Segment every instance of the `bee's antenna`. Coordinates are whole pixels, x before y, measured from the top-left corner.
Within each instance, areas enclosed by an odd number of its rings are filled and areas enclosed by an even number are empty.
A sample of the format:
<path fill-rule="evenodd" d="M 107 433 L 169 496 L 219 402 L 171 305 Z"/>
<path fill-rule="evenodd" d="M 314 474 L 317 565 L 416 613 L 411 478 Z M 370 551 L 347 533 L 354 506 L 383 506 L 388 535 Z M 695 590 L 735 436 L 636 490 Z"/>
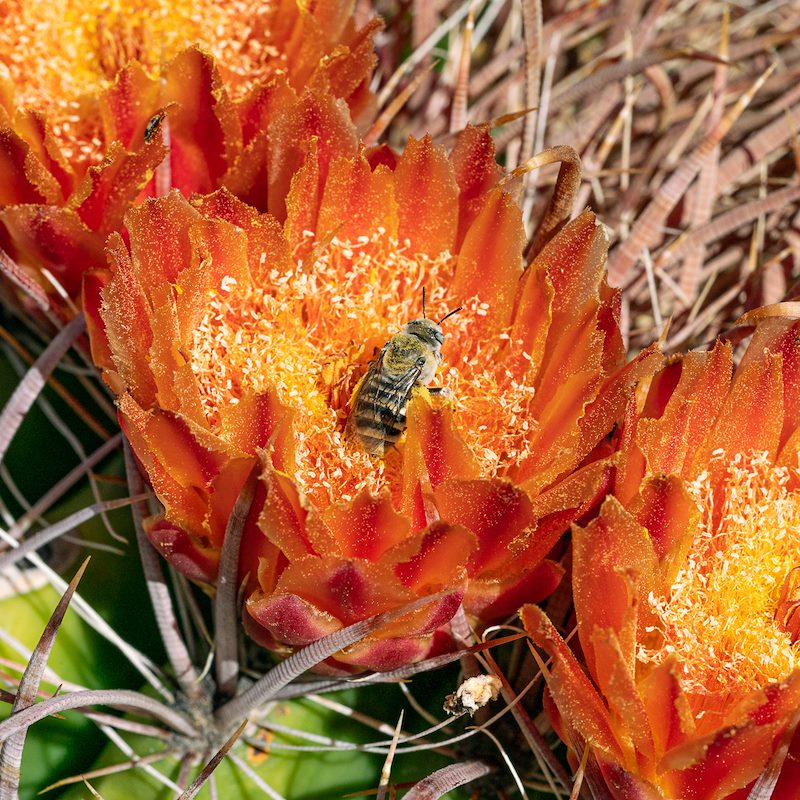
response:
<path fill-rule="evenodd" d="M 462 310 L 463 310 L 463 306 L 461 306 L 447 313 L 437 324 L 439 325 L 448 318 Z"/>
<path fill-rule="evenodd" d="M 426 289 L 423 285 L 422 290 L 422 302 L 423 318 L 426 319 Z"/>

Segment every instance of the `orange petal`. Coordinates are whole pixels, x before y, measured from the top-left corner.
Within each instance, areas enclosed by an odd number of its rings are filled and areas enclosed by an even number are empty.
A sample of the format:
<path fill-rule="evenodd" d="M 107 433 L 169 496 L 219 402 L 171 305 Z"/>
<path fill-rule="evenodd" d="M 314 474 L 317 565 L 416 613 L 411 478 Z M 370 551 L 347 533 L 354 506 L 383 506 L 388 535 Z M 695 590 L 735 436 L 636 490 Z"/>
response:
<path fill-rule="evenodd" d="M 481 337 L 504 330 L 511 322 L 514 298 L 523 269 L 522 254 L 527 240 L 520 209 L 507 192 L 497 187 L 485 197 L 474 220 L 466 232 L 459 251 L 454 281 L 450 293 L 463 300 L 475 296 L 489 306 L 487 315 L 476 318 L 478 323 L 475 335 Z"/>
<path fill-rule="evenodd" d="M 479 465 L 460 435 L 454 421 L 452 409 L 446 402 L 433 404 L 426 393 L 421 392 L 413 396 L 407 407 L 407 435 L 402 457 L 402 510 L 412 521 L 412 530 L 418 530 L 428 525 L 430 512 L 426 510 L 426 503 L 430 502 L 432 490 L 444 481 L 454 478 L 477 478 L 481 473 Z"/>
<path fill-rule="evenodd" d="M 144 142 L 144 134 L 147 124 L 160 108 L 160 82 L 149 77 L 141 65 L 136 61 L 129 61 L 117 74 L 113 85 L 99 96 L 99 109 L 106 143 L 118 141 L 124 149 L 135 150 Z"/>
<path fill-rule="evenodd" d="M 166 67 L 162 99 L 162 106 L 174 105 L 168 112 L 170 143 L 170 161 L 172 185 L 178 187 L 187 195 L 193 192 L 207 193 L 216 189 L 224 175 L 240 154 L 242 146 L 241 127 L 234 107 L 228 96 L 213 58 L 194 46 L 177 55 Z"/>
<path fill-rule="evenodd" d="M 293 90 L 282 76 L 276 76 L 274 80 L 254 86 L 236 105 L 242 127 L 243 143 L 248 146 L 257 136 L 260 132 L 266 129 L 277 114 L 278 110 L 288 106 L 297 101 L 297 93 Z"/>
<path fill-rule="evenodd" d="M 595 661 L 595 676 L 601 692 L 630 739 L 639 758 L 644 758 L 651 766 L 655 755 L 654 739 L 645 705 L 637 689 L 634 674 L 622 651 L 619 641 L 614 631 L 595 627 L 591 636 Z"/>
<path fill-rule="evenodd" d="M 647 533 L 614 497 L 610 495 L 603 504 L 599 516 L 585 528 L 573 527 L 573 580 L 575 608 L 581 642 L 589 669 L 594 675 L 596 670 L 592 637 L 595 628 L 612 630 L 618 639 L 624 663 L 630 674 L 634 674 L 637 639 L 637 624 L 645 624 L 648 593 L 656 587 L 657 565 L 656 555 Z"/>
<path fill-rule="evenodd" d="M 537 606 L 527 605 L 520 610 L 520 618 L 526 630 L 535 643 L 551 655 L 554 661 L 547 684 L 553 699 L 563 719 L 573 729 L 580 732 L 582 738 L 612 760 L 623 761 L 622 751 L 610 723 L 609 713 L 572 652 L 543 612 Z"/>
<path fill-rule="evenodd" d="M 675 659 L 668 659 L 651 669 L 638 685 L 639 696 L 643 699 L 646 708 L 655 747 L 655 756 L 660 759 L 666 751 L 672 749 L 692 735 L 694 728 L 694 719 L 687 699 L 680 686 Z"/>
<path fill-rule="evenodd" d="M 193 263 L 194 250 L 190 235 L 191 226 L 200 216 L 179 192 L 173 191 L 164 197 L 146 201 L 143 205 L 129 209 L 124 221 L 130 234 L 132 263 L 146 296 L 151 298 L 158 287 L 176 283 L 179 274 Z"/>
<path fill-rule="evenodd" d="M 281 110 L 297 102 L 297 96 L 283 76 L 276 76 L 271 81 L 259 84 L 236 105 L 242 127 L 243 149 L 231 164 L 223 180 L 223 185 L 242 200 L 262 212 L 267 210 L 269 205 L 269 127 Z"/>
<path fill-rule="evenodd" d="M 458 187 L 456 183 L 452 165 L 442 149 L 433 145 L 430 135 L 420 140 L 410 137 L 407 145 L 397 164 L 395 172 L 395 193 L 398 206 L 399 227 L 398 234 L 401 244 L 408 239 L 411 251 L 435 256 L 445 251 L 454 251 L 458 220 Z"/>
<path fill-rule="evenodd" d="M 694 467 L 698 471 L 705 466 L 716 449 L 722 449 L 730 455 L 755 451 L 767 452 L 772 459 L 776 457 L 783 424 L 783 380 L 780 356 L 767 351 L 761 353 L 759 358 L 742 364 L 736 372 L 730 391 L 721 408 L 715 425 L 704 448 L 696 457 Z"/>
<path fill-rule="evenodd" d="M 118 400 L 121 424 L 165 509 L 165 517 L 207 546 L 220 547 L 228 515 L 252 465 L 252 460 L 242 457 L 210 434 L 176 415 L 160 410 L 147 411 L 141 408 L 129 394 L 123 394 Z M 225 469 L 230 478 L 215 488 L 212 484 Z M 212 521 L 212 511 L 217 516 Z"/>
<path fill-rule="evenodd" d="M 337 157 L 331 163 L 329 176 L 324 188 L 317 225 L 318 233 L 323 239 L 333 235 L 342 240 L 355 241 L 360 236 L 372 236 L 379 227 L 383 227 L 389 236 L 397 236 L 397 208 L 394 196 L 392 175 L 384 166 L 378 166 L 373 172 L 365 158 L 360 156 L 355 159 Z"/>
<path fill-rule="evenodd" d="M 764 350 L 780 355 L 784 394 L 783 400 L 784 422 L 780 443 L 782 447 L 800 427 L 800 321 L 776 320 L 766 320 L 758 325 L 743 360 L 743 364 L 753 359 L 759 359 Z"/>
<path fill-rule="evenodd" d="M 665 796 L 662 791 L 650 782 L 645 780 L 634 771 L 627 770 L 619 764 L 600 761 L 599 765 L 601 773 L 608 787 L 612 789 L 614 800 L 665 800 Z"/>
<path fill-rule="evenodd" d="M 469 125 L 458 136 L 451 155 L 455 176 L 459 189 L 459 218 L 456 245 L 458 250 L 468 229 L 484 204 L 484 195 L 496 187 L 503 174 L 503 170 L 497 163 L 494 143 L 488 125 L 473 126 Z"/>
<path fill-rule="evenodd" d="M 532 506 L 532 513 L 537 522 L 535 536 L 531 537 L 525 552 L 525 559 L 532 564 L 545 557 L 570 525 L 590 511 L 606 494 L 611 487 L 616 459 L 603 459 L 579 469 L 534 499 Z M 520 488 L 527 490 L 527 486 L 523 484 Z"/>
<path fill-rule="evenodd" d="M 732 365 L 731 347 L 727 344 L 717 343 L 711 352 L 690 352 L 678 363 L 664 370 L 651 387 L 644 413 L 645 417 L 658 416 L 654 419 L 644 418 L 638 422 L 637 442 L 647 460 L 647 466 L 650 472 L 676 473 L 687 479 L 692 476 L 697 453 L 711 430 L 728 391 Z"/>
<path fill-rule="evenodd" d="M 670 797 L 685 797 L 694 800 L 723 800 L 746 786 L 760 774 L 772 752 L 774 739 L 780 728 L 779 724 L 759 725 L 753 723 L 738 727 L 729 727 L 702 739 L 692 741 L 672 749 L 664 756 L 659 767 L 660 771 L 670 770 L 662 782 Z"/>
<path fill-rule="evenodd" d="M 347 43 L 347 48 L 340 48 L 342 52 L 338 57 L 334 56 L 320 61 L 331 93 L 348 101 L 353 118 L 356 123 L 366 123 L 370 113 L 374 108 L 374 101 L 370 102 L 368 89 L 363 95 L 359 90 L 369 83 L 377 61 L 374 43 L 374 37 L 384 28 L 381 18 L 375 17 L 365 24 Z"/>
<path fill-rule="evenodd" d="M 663 576 L 664 584 L 671 584 L 688 547 L 694 532 L 697 520 L 697 511 L 694 503 L 688 493 L 684 481 L 676 476 L 655 475 L 646 479 L 641 486 L 640 494 L 631 505 L 630 510 L 640 525 L 647 529 L 656 555 L 667 571 Z"/>
<path fill-rule="evenodd" d="M 515 570 L 508 575 L 507 579 L 497 576 L 485 580 L 478 578 L 471 579 L 463 603 L 465 611 L 470 618 L 477 619 L 484 623 L 506 619 L 511 616 L 526 602 L 539 602 L 548 597 L 559 586 L 565 570 L 558 564 L 549 560 L 543 560 L 520 574 Z"/>
<path fill-rule="evenodd" d="M 619 369 L 605 376 L 597 395 L 588 405 L 580 421 L 581 435 L 581 443 L 579 451 L 582 457 L 590 452 L 601 438 L 608 432 L 616 421 L 620 419 L 628 402 L 637 386 L 651 376 L 661 364 L 663 359 L 656 343 L 638 353 L 632 361 Z"/>
<path fill-rule="evenodd" d="M 48 201 L 60 205 L 72 193 L 76 178 L 73 168 L 63 154 L 43 114 L 31 109 L 21 109 L 14 117 L 14 129 L 30 147 L 33 154 L 57 183 L 60 191 L 53 191 L 52 196 Z M 34 177 L 35 173 L 31 171 L 30 176 Z"/>
<path fill-rule="evenodd" d="M 570 222 L 547 243 L 531 264 L 530 269 L 545 269 L 555 289 L 553 313 L 556 320 L 563 316 L 567 321 L 577 308 L 581 308 L 590 300 L 599 300 L 598 292 L 605 275 L 605 266 L 607 259 L 608 240 L 602 226 L 597 223 L 595 216 L 591 211 L 586 210 Z M 558 330 L 553 333 L 560 335 L 562 331 Z"/>
<path fill-rule="evenodd" d="M 237 404 L 224 406 L 220 411 L 220 437 L 244 452 L 255 454 L 259 449 L 270 448 L 271 461 L 277 469 L 286 471 L 294 462 L 293 455 L 293 437 L 290 430 L 293 411 L 281 403 L 275 391 L 257 395 L 248 394 L 239 399 Z"/>
<path fill-rule="evenodd" d="M 372 560 L 377 560 L 394 546 L 406 540 L 410 532 L 410 524 L 408 519 L 394 510 L 389 492 L 382 492 L 377 498 L 364 489 L 352 501 L 332 504 L 322 512 L 321 518 L 331 531 L 336 548 L 335 554 L 344 558 L 358 558 Z M 334 554 L 333 550 L 324 552 Z"/>
<path fill-rule="evenodd" d="M 147 364 L 154 383 L 159 406 L 178 412 L 196 424 L 207 427 L 207 420 L 200 395 L 197 379 L 184 353 L 189 352 L 185 338 L 181 333 L 172 287 L 165 286 L 156 301 L 157 305 L 148 314 L 152 341 L 147 353 Z"/>
<path fill-rule="evenodd" d="M 266 496 L 259 521 L 259 527 L 268 541 L 282 552 L 291 561 L 300 559 L 309 554 L 320 555 L 309 535 L 308 524 L 310 508 L 294 483 L 288 476 L 273 469 L 265 468 L 262 475 L 262 481 L 266 490 Z"/>
<path fill-rule="evenodd" d="M 80 290 L 82 272 L 88 269 L 105 267 L 103 239 L 88 229 L 72 210 L 52 206 L 16 205 L 0 209 L 0 222 L 5 228 L 12 244 L 11 255 L 19 264 L 32 266 L 38 274 L 44 268 L 48 269 L 71 297 L 76 297 Z"/>
<path fill-rule="evenodd" d="M 299 259 L 306 259 L 313 250 L 316 239 L 307 238 L 306 231 L 316 232 L 322 185 L 318 143 L 317 138 L 312 138 L 308 145 L 308 150 L 302 164 L 292 177 L 290 189 L 286 197 L 286 222 L 284 228 L 285 236 L 292 249 L 292 254 Z"/>
<path fill-rule="evenodd" d="M 270 130 L 269 191 L 269 201 L 268 210 L 280 220 L 292 213 L 297 217 L 317 218 L 320 189 L 327 177 L 329 165 L 336 156 L 355 157 L 358 152 L 358 139 L 344 103 L 327 94 L 308 91 L 292 106 L 282 110 L 274 121 Z M 311 142 L 315 142 L 317 178 L 319 182 L 316 191 L 306 197 L 298 196 L 295 200 L 287 199 L 293 178 L 310 153 Z M 300 205 L 313 203 L 312 207 L 306 209 L 305 215 Z M 298 206 L 294 210 L 290 207 L 293 202 Z M 298 243 L 289 239 L 292 245 Z"/>
<path fill-rule="evenodd" d="M 103 234 L 107 234 L 120 227 L 125 213 L 143 188 L 151 178 L 155 169 L 168 152 L 159 139 L 155 138 L 150 143 L 144 143 L 136 152 L 129 152 L 116 142 L 110 146 L 102 163 L 89 168 L 69 204 L 88 227 Z"/>
<path fill-rule="evenodd" d="M 288 244 L 284 236 L 282 225 L 271 215 L 258 213 L 254 208 L 237 198 L 226 189 L 222 189 L 209 195 L 197 196 L 190 201 L 201 214 L 220 218 L 242 229 L 247 235 L 248 256 L 247 260 L 252 281 L 255 286 L 265 286 L 272 270 L 287 271 L 291 265 Z"/>
<path fill-rule="evenodd" d="M 465 528 L 442 522 L 435 522 L 427 528 L 410 537 L 404 542 L 399 543 L 384 556 L 384 560 L 395 565 L 394 571 L 403 584 L 418 594 L 425 594 L 434 592 L 445 586 L 453 586 L 461 584 L 466 588 L 466 574 L 465 565 L 476 544 L 474 535 Z"/>
<path fill-rule="evenodd" d="M 82 300 L 81 305 L 85 316 L 88 336 L 90 341 L 92 361 L 103 370 L 114 369 L 113 354 L 109 345 L 106 333 L 104 321 L 101 316 L 102 294 L 111 279 L 111 273 L 106 269 L 101 270 L 90 270 L 84 273 L 82 285 Z"/>
<path fill-rule="evenodd" d="M 526 269 L 518 285 L 514 316 L 510 333 L 511 341 L 516 344 L 510 356 L 509 368 L 517 377 L 522 377 L 531 369 L 531 365 L 541 365 L 544 357 L 544 352 L 552 321 L 552 306 L 554 290 L 546 269 L 531 268 Z M 530 361 L 521 356 L 526 352 L 530 357 Z"/>
<path fill-rule="evenodd" d="M 58 184 L 32 152 L 29 144 L 11 129 L 0 127 L 0 172 L 3 176 L 0 186 L 0 206 L 13 204 L 30 203 L 57 202 L 60 193 Z"/>
<path fill-rule="evenodd" d="M 478 544 L 468 563 L 470 578 L 487 577 L 495 573 L 503 577 L 513 574 L 518 574 L 531 565 L 517 557 L 532 532 L 533 520 L 531 503 L 526 493 L 513 486 L 510 482 L 498 479 L 463 480 L 452 479 L 443 482 L 434 491 L 436 505 L 442 518 L 451 524 L 459 524 L 471 530 L 476 536 Z"/>
<path fill-rule="evenodd" d="M 109 346 L 113 355 L 113 361 L 122 385 L 114 388 L 118 393 L 128 391 L 143 408 L 154 405 L 156 394 L 156 385 L 148 366 L 149 349 L 152 343 L 152 333 L 148 302 L 122 238 L 119 234 L 112 234 L 108 241 L 109 260 L 116 268 L 112 278 L 101 292 L 102 303 L 100 312 Z"/>

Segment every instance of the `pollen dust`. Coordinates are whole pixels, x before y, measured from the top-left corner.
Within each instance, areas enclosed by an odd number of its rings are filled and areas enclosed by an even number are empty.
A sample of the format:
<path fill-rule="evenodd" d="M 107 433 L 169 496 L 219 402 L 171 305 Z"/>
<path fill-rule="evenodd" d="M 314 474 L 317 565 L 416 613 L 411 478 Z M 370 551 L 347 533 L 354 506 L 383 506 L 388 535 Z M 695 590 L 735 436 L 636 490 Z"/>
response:
<path fill-rule="evenodd" d="M 435 258 L 415 253 L 380 230 L 355 242 L 332 239 L 306 263 L 300 261 L 288 272 L 273 270 L 265 287 L 243 286 L 228 278 L 209 298 L 207 312 L 195 331 L 191 361 L 210 428 L 219 433 L 220 409 L 251 393 L 276 392 L 281 402 L 294 411 L 294 433 L 297 462 L 294 478 L 317 505 L 353 498 L 364 487 L 376 492 L 388 483 L 396 489 L 402 441 L 387 459 L 373 458 L 345 436 L 345 423 L 353 390 L 386 341 L 408 321 L 422 316 L 422 288 L 426 287 L 428 316 L 437 320 L 458 304 L 465 309 L 446 321 L 442 364 L 434 384 L 451 388 L 458 429 L 489 475 L 501 475 L 506 464 L 525 454 L 534 425 L 520 423 L 534 393 L 523 377 L 517 378 L 506 368 L 502 355 L 510 343 L 506 332 L 479 342 L 471 334 L 475 319 L 492 311 L 476 298 L 455 298 L 448 294 L 457 259 L 446 251 Z"/>

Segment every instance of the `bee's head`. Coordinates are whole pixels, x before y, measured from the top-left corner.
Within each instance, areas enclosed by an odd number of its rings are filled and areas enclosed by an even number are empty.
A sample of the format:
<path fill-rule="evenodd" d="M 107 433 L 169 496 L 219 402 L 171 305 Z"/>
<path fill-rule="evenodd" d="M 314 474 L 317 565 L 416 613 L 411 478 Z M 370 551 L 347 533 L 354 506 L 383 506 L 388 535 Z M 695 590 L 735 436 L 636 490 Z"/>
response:
<path fill-rule="evenodd" d="M 437 351 L 441 348 L 445 336 L 442 330 L 441 325 L 447 318 L 460 311 L 463 307 L 459 307 L 449 312 L 437 323 L 432 320 L 427 318 L 425 311 L 425 298 L 426 300 L 425 288 L 423 287 L 422 294 L 423 314 L 423 318 L 412 320 L 404 326 L 403 332 L 417 337 L 422 341 Z"/>
<path fill-rule="evenodd" d="M 432 320 L 425 318 L 421 318 L 408 322 L 403 328 L 403 332 L 415 336 L 434 349 L 438 350 L 444 342 L 444 334 L 440 325 Z"/>

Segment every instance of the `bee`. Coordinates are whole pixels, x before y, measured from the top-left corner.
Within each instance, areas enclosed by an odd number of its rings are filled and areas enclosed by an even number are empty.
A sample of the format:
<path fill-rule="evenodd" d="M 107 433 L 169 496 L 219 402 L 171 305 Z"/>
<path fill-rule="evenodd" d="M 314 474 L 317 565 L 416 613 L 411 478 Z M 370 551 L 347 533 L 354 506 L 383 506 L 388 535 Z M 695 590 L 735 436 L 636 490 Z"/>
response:
<path fill-rule="evenodd" d="M 413 388 L 418 385 L 427 386 L 433 380 L 442 357 L 441 349 L 445 336 L 441 328 L 442 322 L 462 309 L 456 308 L 445 315 L 438 323 L 427 318 L 425 312 L 425 293 L 423 289 L 423 317 L 409 322 L 383 346 L 377 359 L 373 362 L 353 393 L 347 425 L 348 434 L 357 437 L 364 449 L 371 455 L 383 456 L 388 448 L 398 441 L 406 427 L 406 408 Z M 432 392 L 441 392 L 442 388 L 431 388 Z"/>

